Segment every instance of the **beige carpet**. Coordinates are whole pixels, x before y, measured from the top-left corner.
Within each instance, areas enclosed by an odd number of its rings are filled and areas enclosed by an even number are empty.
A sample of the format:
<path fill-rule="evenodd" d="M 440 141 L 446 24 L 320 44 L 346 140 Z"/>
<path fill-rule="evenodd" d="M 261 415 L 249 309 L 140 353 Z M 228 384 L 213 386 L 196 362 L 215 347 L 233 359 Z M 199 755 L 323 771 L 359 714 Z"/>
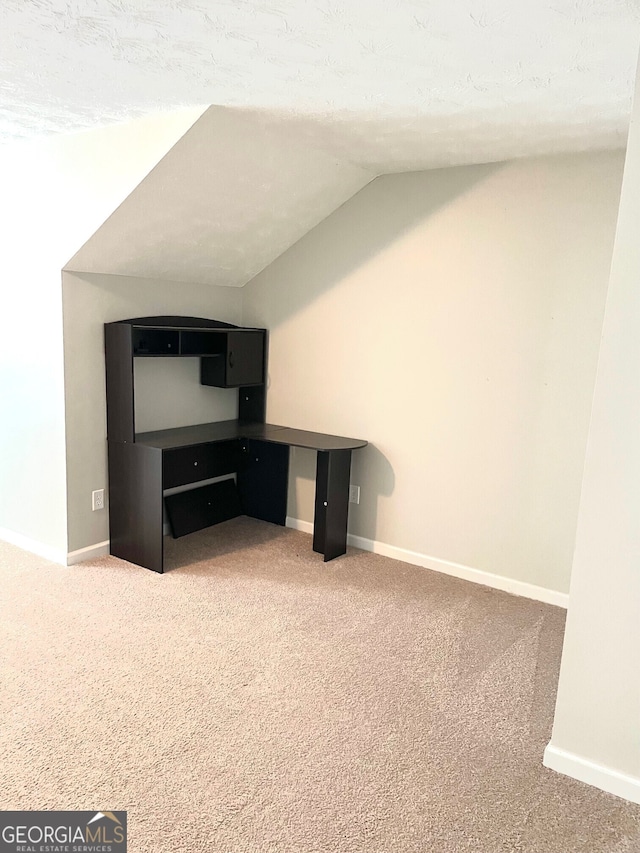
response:
<path fill-rule="evenodd" d="M 63 569 L 5 544 L 0 546 L 2 612 L 1 659 L 0 809 L 127 809 L 131 851 L 243 853 L 442 853 L 576 853 L 620 853 L 640 850 L 640 808 L 542 768 L 542 753 L 550 734 L 564 617 L 563 611 L 358 551 L 324 565 L 307 535 L 242 518 L 167 545 L 172 571 L 160 576 L 110 557 Z"/>

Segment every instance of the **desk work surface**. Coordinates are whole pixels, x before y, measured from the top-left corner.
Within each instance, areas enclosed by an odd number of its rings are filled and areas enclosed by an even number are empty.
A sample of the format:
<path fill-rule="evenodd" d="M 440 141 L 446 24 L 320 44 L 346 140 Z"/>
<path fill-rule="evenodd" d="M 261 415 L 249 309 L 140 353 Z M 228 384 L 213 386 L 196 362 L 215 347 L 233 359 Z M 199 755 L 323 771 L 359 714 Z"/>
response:
<path fill-rule="evenodd" d="M 362 440 L 319 433 L 276 425 L 263 423 L 241 422 L 237 420 L 223 421 L 136 434 L 134 443 L 162 449 L 169 449 L 236 439 L 252 438 L 272 443 L 304 448 L 320 451 L 343 450 L 352 450 L 365 447 L 367 442 Z"/>
<path fill-rule="evenodd" d="M 325 434 L 285 427 L 275 427 L 259 437 L 264 441 L 320 451 L 341 450 L 352 450 L 365 447 L 368 442 L 362 440 Z"/>

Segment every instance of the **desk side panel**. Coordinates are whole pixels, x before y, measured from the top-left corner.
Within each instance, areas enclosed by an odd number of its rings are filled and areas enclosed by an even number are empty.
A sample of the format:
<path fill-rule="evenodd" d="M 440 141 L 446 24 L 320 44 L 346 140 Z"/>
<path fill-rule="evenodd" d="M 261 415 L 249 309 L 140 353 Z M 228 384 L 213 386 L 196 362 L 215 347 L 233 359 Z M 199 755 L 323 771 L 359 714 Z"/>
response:
<path fill-rule="evenodd" d="M 351 450 L 333 450 L 318 452 L 317 463 L 316 490 L 313 545 L 313 550 L 323 554 L 325 562 L 345 554 L 347 545 L 348 505 L 351 459 Z"/>
<path fill-rule="evenodd" d="M 238 411 L 240 423 L 264 423 L 266 415 L 266 395 L 265 384 L 239 388 L 239 406 Z"/>
<path fill-rule="evenodd" d="M 237 476 L 237 485 L 243 513 L 248 516 L 284 526 L 286 522 L 289 462 L 289 446 L 279 445 L 254 439 L 244 441 L 245 462 Z"/>
<path fill-rule="evenodd" d="M 110 554 L 160 573 L 163 571 L 163 510 L 162 450 L 135 444 L 109 441 L 110 539 Z"/>
<path fill-rule="evenodd" d="M 263 329 L 262 340 L 262 352 L 261 357 L 262 373 L 259 385 L 239 388 L 239 404 L 238 417 L 241 422 L 265 422 L 266 416 L 266 387 L 268 372 L 268 332 Z"/>
<path fill-rule="evenodd" d="M 133 442 L 135 430 L 134 419 L 134 382 L 131 325 L 112 323 L 105 325 L 106 404 L 107 408 L 107 435 L 110 441 Z"/>

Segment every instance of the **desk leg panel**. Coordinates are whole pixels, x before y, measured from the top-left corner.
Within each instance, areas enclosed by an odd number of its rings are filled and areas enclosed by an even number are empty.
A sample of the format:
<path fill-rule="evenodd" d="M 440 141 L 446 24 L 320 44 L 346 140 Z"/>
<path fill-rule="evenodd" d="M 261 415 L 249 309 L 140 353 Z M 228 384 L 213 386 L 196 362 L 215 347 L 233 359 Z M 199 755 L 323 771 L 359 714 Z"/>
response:
<path fill-rule="evenodd" d="M 286 522 L 289 462 L 289 446 L 252 439 L 247 441 L 244 447 L 246 461 L 237 475 L 237 484 L 242 512 L 248 516 L 284 526 Z"/>
<path fill-rule="evenodd" d="M 163 573 L 163 503 L 162 450 L 132 443 L 109 442 L 110 554 L 159 573 Z"/>
<path fill-rule="evenodd" d="M 336 450 L 332 451 L 319 451 L 317 457 L 316 489 L 313 546 L 313 550 L 323 554 L 325 562 L 346 553 L 349 490 L 351 457 L 351 450 Z"/>

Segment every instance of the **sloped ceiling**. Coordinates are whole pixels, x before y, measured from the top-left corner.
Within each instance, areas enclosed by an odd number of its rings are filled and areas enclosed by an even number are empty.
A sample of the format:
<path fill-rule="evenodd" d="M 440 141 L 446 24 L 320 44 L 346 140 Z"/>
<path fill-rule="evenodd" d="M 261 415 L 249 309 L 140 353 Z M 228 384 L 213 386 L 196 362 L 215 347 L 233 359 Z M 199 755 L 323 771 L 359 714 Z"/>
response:
<path fill-rule="evenodd" d="M 372 173 L 318 146 L 318 140 L 310 139 L 305 126 L 274 119 L 265 114 L 210 107 L 66 265 L 64 269 L 240 287 L 372 179 Z"/>
<path fill-rule="evenodd" d="M 168 0 L 4 0 L 0 5 L 0 136 L 4 141 L 125 122 L 147 113 L 215 103 L 72 258 L 66 269 L 237 286 L 244 284 L 377 174 L 559 152 L 620 147 L 625 145 L 640 28 L 640 11 L 632 0 L 384 0 Z"/>
<path fill-rule="evenodd" d="M 361 144 L 362 162 L 381 172 L 492 160 L 562 150 L 620 146 L 625 142 L 640 29 L 640 12 L 636 0 L 310 0 L 88 0 L 2 0 L 0 11 L 0 136 L 7 139 L 100 126 L 160 110 L 207 104 L 284 112 L 329 123 L 337 145 L 352 151 Z"/>

